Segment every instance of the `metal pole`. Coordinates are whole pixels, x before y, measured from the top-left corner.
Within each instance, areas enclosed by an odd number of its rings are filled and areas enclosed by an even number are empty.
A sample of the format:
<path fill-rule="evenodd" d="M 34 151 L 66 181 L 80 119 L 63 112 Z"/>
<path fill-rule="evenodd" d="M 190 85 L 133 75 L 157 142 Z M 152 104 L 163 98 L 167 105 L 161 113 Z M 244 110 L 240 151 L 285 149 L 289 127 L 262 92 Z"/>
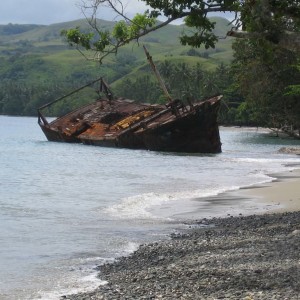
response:
<path fill-rule="evenodd" d="M 154 63 L 153 62 L 152 58 L 150 54 L 147 50 L 145 46 L 143 45 L 144 50 L 151 67 L 159 82 L 164 93 L 167 98 L 169 103 L 173 100 L 168 91 Z"/>
<path fill-rule="evenodd" d="M 71 92 L 70 93 L 59 98 L 40 107 L 38 108 L 38 112 L 39 111 L 59 101 L 67 97 L 72 95 L 77 92 L 95 83 L 100 80 L 102 80 L 102 77 L 101 77 L 97 79 L 77 89 Z"/>

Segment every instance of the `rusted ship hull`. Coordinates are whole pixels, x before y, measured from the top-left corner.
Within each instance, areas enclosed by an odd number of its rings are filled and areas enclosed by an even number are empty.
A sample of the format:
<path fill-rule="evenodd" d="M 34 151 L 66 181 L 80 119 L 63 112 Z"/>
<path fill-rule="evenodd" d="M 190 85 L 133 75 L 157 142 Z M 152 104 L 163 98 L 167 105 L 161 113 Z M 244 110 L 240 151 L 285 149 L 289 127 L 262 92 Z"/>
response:
<path fill-rule="evenodd" d="M 187 99 L 188 105 L 184 104 L 181 100 L 173 99 L 169 93 L 147 49 L 143 46 L 147 58 L 167 101 L 166 105 L 146 105 L 123 99 L 114 99 L 112 92 L 104 80 L 100 78 L 64 96 L 44 105 L 38 109 L 38 123 L 49 141 L 53 141 L 73 143 L 80 143 L 92 145 L 161 151 L 193 153 L 221 153 L 221 145 L 217 120 L 217 116 L 220 105 L 221 95 L 194 103 Z M 42 110 L 85 88 L 98 84 L 97 94 L 104 93 L 107 97 L 73 111 L 49 123 L 43 114 Z"/>
<path fill-rule="evenodd" d="M 78 138 L 73 136 L 69 136 L 57 130 L 54 130 L 53 128 L 40 124 L 40 126 L 42 130 L 48 141 L 62 142 L 71 143 L 81 143 L 81 142 Z"/>
<path fill-rule="evenodd" d="M 195 153 L 217 153 L 221 152 L 221 145 L 217 121 L 217 116 L 221 97 L 218 96 L 189 106 L 185 106 L 180 103 L 173 104 L 168 106 L 160 105 L 147 105 L 135 103 L 131 101 L 122 99 L 117 99 L 112 101 L 107 99 L 101 99 L 92 104 L 74 111 L 49 123 L 39 111 L 39 124 L 45 135 L 49 141 L 65 142 L 70 143 L 81 143 L 91 145 L 160 151 Z"/>
<path fill-rule="evenodd" d="M 204 111 L 197 110 L 193 112 L 176 118 L 149 130 L 145 130 L 141 135 L 146 149 L 158 151 L 180 152 L 191 153 L 217 153 L 221 152 L 221 145 L 218 127 L 216 120 L 218 114 L 214 115 L 213 111 L 209 111 L 209 115 L 204 116 Z M 216 109 L 214 102 L 212 109 Z"/>

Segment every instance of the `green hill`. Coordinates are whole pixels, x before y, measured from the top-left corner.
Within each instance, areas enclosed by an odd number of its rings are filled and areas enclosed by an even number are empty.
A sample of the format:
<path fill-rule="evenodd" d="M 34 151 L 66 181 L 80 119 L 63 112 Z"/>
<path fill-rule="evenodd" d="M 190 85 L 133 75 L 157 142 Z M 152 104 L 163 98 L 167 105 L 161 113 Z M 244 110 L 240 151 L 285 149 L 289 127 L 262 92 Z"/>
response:
<path fill-rule="evenodd" d="M 84 30 L 89 28 L 86 20 L 76 20 L 76 21 L 47 25 L 22 25 L 16 24 L 0 25 L 0 114 L 24 114 L 29 115 L 34 114 L 37 107 L 93 79 L 102 76 L 114 87 L 119 87 L 123 80 L 140 78 L 145 75 L 150 74 L 145 55 L 141 46 L 130 44 L 120 50 L 117 56 L 111 56 L 101 65 L 94 61 L 85 59 L 78 51 L 69 47 L 59 33 L 63 30 L 78 26 Z M 214 50 L 194 49 L 180 45 L 179 37 L 186 28 L 182 25 L 170 25 L 150 34 L 140 40 L 140 45 L 145 44 L 157 64 L 167 61 L 177 64 L 185 64 L 189 66 L 200 64 L 205 70 L 213 70 L 221 63 L 228 63 L 232 58 L 231 39 L 221 39 Z M 219 36 L 224 37 L 229 28 L 229 22 L 225 19 L 217 17 L 212 20 L 216 22 L 215 32 Z M 114 26 L 115 22 L 98 20 L 98 25 L 109 30 Z"/>

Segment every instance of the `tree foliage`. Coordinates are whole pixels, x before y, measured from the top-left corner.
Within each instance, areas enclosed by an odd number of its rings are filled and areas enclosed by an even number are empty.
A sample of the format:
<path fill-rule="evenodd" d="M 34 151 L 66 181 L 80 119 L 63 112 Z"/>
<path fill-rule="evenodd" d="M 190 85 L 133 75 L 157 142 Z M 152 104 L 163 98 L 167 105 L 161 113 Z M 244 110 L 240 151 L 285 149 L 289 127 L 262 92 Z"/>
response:
<path fill-rule="evenodd" d="M 164 80 L 166 86 L 171 94 L 172 98 L 182 99 L 184 101 L 192 101 L 196 99 L 198 100 L 216 94 L 224 93 L 227 87 L 232 84 L 232 79 L 229 75 L 230 70 L 229 66 L 221 64 L 213 71 L 209 71 L 203 68 L 199 62 L 195 66 L 190 66 L 183 62 L 179 64 L 166 60 L 157 65 L 159 71 Z M 119 83 L 116 87 L 117 94 L 143 102 L 157 103 L 159 98 L 160 103 L 165 103 L 164 97 L 160 87 L 153 76 L 145 75 L 134 78 L 128 78 Z M 147 67 L 147 73 L 151 72 L 150 67 Z"/>
<path fill-rule="evenodd" d="M 159 63 L 160 71 L 173 97 L 182 99 L 206 97 L 216 93 L 225 93 L 226 107 L 221 112 L 222 119 L 229 124 L 248 125 L 261 125 L 280 128 L 292 128 L 291 134 L 300 129 L 300 62 L 300 1 L 290 0 L 177 0 L 142 0 L 150 9 L 129 19 L 121 0 L 82 0 L 84 11 L 92 13 L 87 18 L 92 30 L 83 30 L 78 27 L 61 32 L 69 43 L 77 48 L 83 55 L 92 54 L 89 58 L 102 62 L 103 58 L 112 53 L 116 53 L 120 47 L 134 41 L 139 42 L 140 38 L 181 18 L 185 24 L 185 29 L 180 38 L 182 44 L 189 45 L 187 53 L 193 56 L 200 56 L 197 47 L 214 48 L 219 37 L 214 31 L 215 25 L 208 15 L 213 12 L 235 12 L 235 18 L 231 23 L 233 28 L 226 34 L 237 38 L 234 47 L 234 61 L 231 68 L 221 65 L 214 71 L 209 72 L 196 63 L 193 67 L 184 63 L 176 64 L 166 61 Z M 33 114 L 36 107 L 48 101 L 48 95 L 52 99 L 64 93 L 54 80 L 36 85 L 26 82 L 28 68 L 43 68 L 43 61 L 20 57 L 20 51 L 30 51 L 33 46 L 27 41 L 21 41 L 20 50 L 9 58 L 12 67 L 7 69 L 5 77 L 1 76 L 0 103 L 0 113 L 13 114 Z M 115 88 L 119 95 L 145 102 L 155 102 L 163 100 L 159 87 L 150 75 L 121 79 Z M 110 70 L 103 64 L 101 69 L 110 83 L 124 76 L 135 66 L 136 57 L 119 55 L 116 59 L 117 63 Z M 103 5 L 111 7 L 119 18 L 111 32 L 98 23 L 97 12 Z M 50 113 L 54 114 L 72 108 L 76 99 L 69 104 L 63 104 Z M 8 34 L 21 29 L 11 24 L 1 30 L 8 30 Z M 74 80 L 78 84 L 82 75 L 75 71 Z M 65 90 L 70 90 L 72 85 L 64 84 Z M 5 79 L 17 78 L 17 82 L 10 82 Z M 164 21 L 158 21 L 161 16 Z"/>
<path fill-rule="evenodd" d="M 232 29 L 226 35 L 243 39 L 235 43 L 235 59 L 232 70 L 232 75 L 235 79 L 232 90 L 231 97 L 238 94 L 248 102 L 241 103 L 231 111 L 232 117 L 251 123 L 262 124 L 275 127 L 287 127 L 299 129 L 300 111 L 299 96 L 300 92 L 299 77 L 300 39 L 300 2 L 292 0 L 174 0 L 167 1 L 161 0 L 143 0 L 150 8 L 143 16 L 139 22 L 126 16 L 121 0 L 114 2 L 110 0 L 86 0 L 87 7 L 93 8 L 92 22 L 94 30 L 99 30 L 96 25 L 97 10 L 104 4 L 108 5 L 123 19 L 116 24 L 114 31 L 106 36 L 107 46 L 100 50 L 93 48 L 97 55 L 97 59 L 101 62 L 104 57 L 111 53 L 116 53 L 119 47 L 133 40 L 137 40 L 141 37 L 168 24 L 174 20 L 183 19 L 186 26 L 191 30 L 184 32 L 180 38 L 181 43 L 196 48 L 202 45 L 206 48 L 214 48 L 218 38 L 214 33 L 214 24 L 208 17 L 209 13 L 235 11 L 235 18 L 232 22 Z M 175 79 L 178 73 L 175 69 L 167 74 L 168 84 L 173 78 L 176 83 L 172 89 L 179 88 L 183 91 L 195 91 L 200 86 L 191 79 L 191 71 L 183 66 L 178 66 L 181 80 L 180 82 Z M 216 81 L 211 74 L 205 74 L 206 84 L 206 90 L 211 92 L 216 89 L 214 85 Z M 166 20 L 162 22 L 157 22 L 157 18 L 163 16 Z M 92 49 L 79 42 L 76 46 Z M 135 26 L 134 34 L 129 34 L 131 26 Z M 69 42 L 74 42 L 69 37 Z"/>
<path fill-rule="evenodd" d="M 279 47 L 267 41 L 261 41 L 254 39 L 243 39 L 235 42 L 233 46 L 235 51 L 235 58 L 232 65 L 234 78 L 237 89 L 246 101 L 245 107 L 247 109 L 249 120 L 258 124 L 274 128 L 289 129 L 290 133 L 300 129 L 300 107 L 299 94 L 297 94 L 297 85 L 300 81 L 300 71 L 297 66 L 299 59 L 299 55 L 291 51 Z"/>
<path fill-rule="evenodd" d="M 159 29 L 175 20 L 182 19 L 189 30 L 183 33 L 180 40 L 183 45 L 189 45 L 193 47 L 199 47 L 203 44 L 205 48 L 214 47 L 218 39 L 213 30 L 215 25 L 208 17 L 211 12 L 235 12 L 235 18 L 232 22 L 232 30 L 228 32 L 229 36 L 248 38 L 251 37 L 267 40 L 284 48 L 300 52 L 300 36 L 299 32 L 300 18 L 300 1 L 288 0 L 199 0 L 194 1 L 188 0 L 172 0 L 168 1 L 160 0 L 141 0 L 151 8 L 143 14 L 138 14 L 132 18 L 128 18 L 121 0 L 86 0 L 82 9 L 92 9 L 92 14 L 88 19 L 91 26 L 95 34 L 85 33 L 81 33 L 79 28 L 68 30 L 63 32 L 70 44 L 75 44 L 83 55 L 82 49 L 92 50 L 97 54 L 92 58 L 101 62 L 104 57 L 111 53 L 116 53 L 118 48 L 134 40 L 137 41 L 142 37 L 155 30 Z M 111 7 L 116 13 L 121 20 L 117 22 L 111 33 L 97 26 L 97 12 L 103 5 Z M 163 22 L 156 21 L 160 16 L 165 18 Z M 243 31 L 237 30 L 242 28 Z"/>

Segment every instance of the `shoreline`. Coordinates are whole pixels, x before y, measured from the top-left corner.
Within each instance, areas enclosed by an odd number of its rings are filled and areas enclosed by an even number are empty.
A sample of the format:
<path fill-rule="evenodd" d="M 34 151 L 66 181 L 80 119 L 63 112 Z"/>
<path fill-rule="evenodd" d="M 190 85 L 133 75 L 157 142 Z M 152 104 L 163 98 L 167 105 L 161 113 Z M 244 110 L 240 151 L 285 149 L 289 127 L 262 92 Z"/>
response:
<path fill-rule="evenodd" d="M 269 211 L 270 213 L 300 211 L 300 169 L 296 169 L 282 173 L 271 175 L 273 177 L 277 179 L 269 183 L 264 184 L 255 186 L 250 188 L 240 189 L 237 193 L 243 197 L 254 199 L 258 202 L 263 203 L 266 207 L 264 213 Z"/>
<path fill-rule="evenodd" d="M 206 218 L 191 220 L 187 222 L 191 226 L 179 234 L 171 234 L 171 239 L 147 245 L 141 245 L 138 250 L 127 257 L 123 257 L 113 262 L 99 267 L 99 277 L 109 283 L 89 293 L 63 296 L 60 299 L 80 300 L 95 299 L 209 299 L 243 299 L 247 300 L 262 299 L 300 299 L 300 267 L 299 263 L 300 257 L 299 251 L 300 237 L 300 169 L 274 175 L 275 180 L 271 182 L 217 195 L 218 199 L 234 197 L 241 199 L 253 200 L 255 205 L 263 205 L 255 214 Z"/>
<path fill-rule="evenodd" d="M 268 213 L 300 211 L 300 168 L 267 175 L 274 180 L 271 181 L 247 186 L 234 190 L 222 192 L 214 196 L 209 196 L 201 198 L 195 200 L 191 200 L 192 205 L 189 204 L 187 211 L 174 214 L 175 219 L 192 223 L 195 220 L 206 218 L 224 218 L 228 216 L 254 215 Z M 217 203 L 213 209 L 213 216 L 209 207 L 212 203 Z M 167 205 L 169 212 L 172 208 Z M 293 165 L 293 167 L 299 167 L 299 165 Z"/>

